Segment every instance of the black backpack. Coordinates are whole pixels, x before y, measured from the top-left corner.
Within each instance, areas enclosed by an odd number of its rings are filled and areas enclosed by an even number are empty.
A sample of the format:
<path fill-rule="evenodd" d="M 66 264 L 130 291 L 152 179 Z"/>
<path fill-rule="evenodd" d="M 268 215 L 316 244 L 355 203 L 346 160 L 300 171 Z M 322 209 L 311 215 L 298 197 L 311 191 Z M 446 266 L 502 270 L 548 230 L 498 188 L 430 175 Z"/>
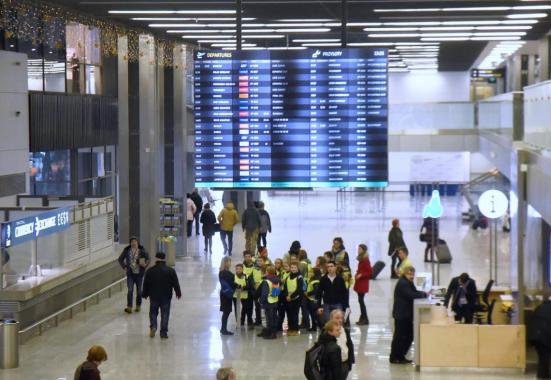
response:
<path fill-rule="evenodd" d="M 311 348 L 306 351 L 305 355 L 304 370 L 304 374 L 307 380 L 323 380 L 324 378 L 322 364 L 322 360 L 324 353 L 326 347 L 322 344 L 316 342 Z"/>

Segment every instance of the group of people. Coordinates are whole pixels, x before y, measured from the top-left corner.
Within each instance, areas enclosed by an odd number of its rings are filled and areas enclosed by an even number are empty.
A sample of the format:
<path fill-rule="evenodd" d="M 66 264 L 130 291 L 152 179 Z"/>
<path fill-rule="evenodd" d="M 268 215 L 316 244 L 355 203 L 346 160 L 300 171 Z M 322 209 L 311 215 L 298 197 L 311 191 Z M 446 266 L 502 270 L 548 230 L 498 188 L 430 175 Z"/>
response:
<path fill-rule="evenodd" d="M 228 201 L 217 217 L 212 210 L 209 203 L 203 204 L 202 199 L 196 188 L 193 192 L 188 194 L 186 206 L 187 228 L 187 235 L 189 238 L 192 234 L 194 220 L 195 224 L 196 235 L 199 235 L 199 225 L 202 224 L 202 233 L 204 237 L 204 253 L 212 254 L 212 239 L 216 232 L 220 231 L 220 236 L 224 249 L 224 255 L 232 256 L 233 246 L 233 234 L 235 226 L 241 223 L 244 234 L 245 232 L 246 250 L 251 252 L 255 252 L 262 247 L 267 247 L 267 234 L 272 232 L 272 227 L 269 213 L 265 208 L 264 202 L 260 201 L 256 202 L 249 202 L 247 207 L 240 217 L 232 201 Z"/>
<path fill-rule="evenodd" d="M 222 321 L 220 333 L 224 335 L 234 335 L 228 328 L 228 320 L 232 310 L 241 311 L 236 317 L 242 327 L 246 323 L 249 328 L 262 325 L 262 310 L 265 316 L 266 324 L 258 335 L 266 339 L 276 339 L 283 330 L 283 322 L 287 319 L 287 336 L 297 336 L 301 329 L 312 331 L 322 328 L 333 310 L 341 310 L 344 314 L 349 308 L 349 297 L 351 288 L 357 293 L 361 312 L 357 325 L 365 325 L 369 323 L 364 297 L 368 293 L 372 270 L 366 246 L 360 243 L 357 250 L 358 269 L 356 275 L 352 276 L 350 266 L 349 257 L 341 237 L 335 237 L 332 248 L 312 262 L 298 240 L 294 241 L 282 259 L 270 260 L 266 246 L 252 252 L 247 250 L 243 251 L 243 261 L 232 267 L 231 256 L 223 256 L 219 272 L 220 290 L 220 309 L 222 313 Z"/>

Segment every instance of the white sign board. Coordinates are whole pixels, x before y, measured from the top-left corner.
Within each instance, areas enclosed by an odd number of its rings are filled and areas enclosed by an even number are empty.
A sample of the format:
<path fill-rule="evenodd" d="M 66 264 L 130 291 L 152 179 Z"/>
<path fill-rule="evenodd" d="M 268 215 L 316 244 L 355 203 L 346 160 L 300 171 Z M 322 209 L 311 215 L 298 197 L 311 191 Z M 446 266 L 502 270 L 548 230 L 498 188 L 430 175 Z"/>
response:
<path fill-rule="evenodd" d="M 488 190 L 481 195 L 478 201 L 478 206 L 481 213 L 485 216 L 491 219 L 501 218 L 505 214 L 509 205 L 508 199 L 504 193 L 498 190 Z"/>

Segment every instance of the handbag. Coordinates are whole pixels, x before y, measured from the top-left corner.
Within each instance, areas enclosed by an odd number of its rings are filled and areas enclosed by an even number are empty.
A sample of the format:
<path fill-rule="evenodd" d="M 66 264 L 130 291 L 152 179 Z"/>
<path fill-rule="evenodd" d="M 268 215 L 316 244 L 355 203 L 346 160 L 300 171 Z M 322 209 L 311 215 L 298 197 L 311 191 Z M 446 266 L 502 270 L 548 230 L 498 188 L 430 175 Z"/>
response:
<path fill-rule="evenodd" d="M 220 232 L 220 223 L 215 223 L 214 226 L 214 232 L 217 233 L 215 232 Z"/>
<path fill-rule="evenodd" d="M 419 236 L 419 240 L 422 242 L 426 242 L 427 240 L 427 235 L 425 233 L 421 233 Z"/>

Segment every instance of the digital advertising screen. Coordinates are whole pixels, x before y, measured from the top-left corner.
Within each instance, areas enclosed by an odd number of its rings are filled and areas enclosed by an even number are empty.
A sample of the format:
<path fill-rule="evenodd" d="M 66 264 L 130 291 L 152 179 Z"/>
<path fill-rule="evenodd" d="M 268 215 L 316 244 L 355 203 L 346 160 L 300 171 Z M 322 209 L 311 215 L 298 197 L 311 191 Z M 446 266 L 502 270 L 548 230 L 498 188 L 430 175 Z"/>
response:
<path fill-rule="evenodd" d="M 388 51 L 382 48 L 339 48 L 319 50 L 297 50 L 195 51 L 194 58 L 195 166 L 197 187 L 224 188 L 310 188 L 333 187 L 385 187 L 388 183 L 388 129 Z"/>

